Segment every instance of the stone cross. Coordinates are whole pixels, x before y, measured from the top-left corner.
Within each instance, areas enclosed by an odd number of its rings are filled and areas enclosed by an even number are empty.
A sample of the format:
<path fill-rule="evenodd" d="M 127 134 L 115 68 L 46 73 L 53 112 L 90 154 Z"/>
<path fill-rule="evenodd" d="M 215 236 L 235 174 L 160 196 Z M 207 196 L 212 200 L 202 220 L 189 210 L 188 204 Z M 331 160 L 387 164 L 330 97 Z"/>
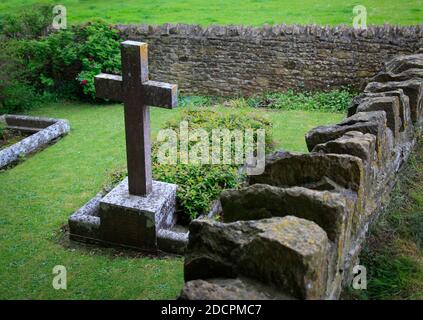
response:
<path fill-rule="evenodd" d="M 148 47 L 147 43 L 132 41 L 126 41 L 121 43 L 121 52 L 122 76 L 106 74 L 100 74 L 95 77 L 95 87 L 97 97 L 118 101 L 123 101 L 124 105 L 124 111 L 128 175 L 129 193 L 133 195 L 144 196 L 149 194 L 152 190 L 151 153 L 150 130 L 150 119 L 149 106 L 154 106 L 168 108 L 170 109 L 177 106 L 177 85 L 168 84 L 149 80 L 148 69 Z"/>

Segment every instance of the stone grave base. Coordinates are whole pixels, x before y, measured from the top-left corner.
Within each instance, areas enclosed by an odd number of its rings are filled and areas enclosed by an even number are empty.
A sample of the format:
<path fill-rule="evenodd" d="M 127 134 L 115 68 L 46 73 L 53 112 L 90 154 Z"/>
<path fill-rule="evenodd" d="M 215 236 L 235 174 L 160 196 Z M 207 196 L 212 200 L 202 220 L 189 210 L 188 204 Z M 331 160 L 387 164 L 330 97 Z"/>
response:
<path fill-rule="evenodd" d="M 146 196 L 138 196 L 130 195 L 128 191 L 128 180 L 126 178 L 106 195 L 98 194 L 69 218 L 70 239 L 84 242 L 127 247 L 149 252 L 156 252 L 161 251 L 180 254 L 184 252 L 188 237 L 187 229 L 176 225 L 175 209 L 176 205 L 176 185 L 157 181 L 153 181 L 153 192 Z"/>
<path fill-rule="evenodd" d="M 6 129 L 15 130 L 24 133 L 30 133 L 31 135 L 8 147 L 0 150 L 0 169 L 5 168 L 17 162 L 21 157 L 32 153 L 46 146 L 69 132 L 70 128 L 68 121 L 61 119 L 15 115 L 5 115 L 0 118 L 0 121 L 6 123 Z"/>

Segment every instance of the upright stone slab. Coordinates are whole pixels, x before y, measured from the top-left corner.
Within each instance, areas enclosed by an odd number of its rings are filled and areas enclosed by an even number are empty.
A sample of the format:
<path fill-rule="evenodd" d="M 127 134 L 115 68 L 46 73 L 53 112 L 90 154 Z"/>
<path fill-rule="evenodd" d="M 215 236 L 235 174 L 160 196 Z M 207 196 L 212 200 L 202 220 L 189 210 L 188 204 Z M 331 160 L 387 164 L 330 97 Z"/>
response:
<path fill-rule="evenodd" d="M 225 224 L 208 220 L 194 220 L 190 225 L 189 242 L 185 259 L 184 270 L 185 281 L 201 279 L 246 277 L 260 281 L 289 296 L 301 299 L 319 299 L 324 297 L 327 277 L 328 243 L 326 232 L 313 222 L 291 216 L 280 218 L 275 218 L 252 221 L 244 221 Z"/>
<path fill-rule="evenodd" d="M 145 196 L 139 196 L 131 195 L 128 190 L 128 180 L 127 178 L 100 201 L 100 233 L 103 240 L 110 243 L 140 248 L 147 251 L 157 251 L 157 231 L 160 229 L 167 229 L 172 227 L 175 223 L 176 191 L 177 185 L 155 181 L 153 181 L 152 188 L 152 192 Z"/>
<path fill-rule="evenodd" d="M 365 93 L 377 93 L 402 89 L 405 94 L 409 97 L 409 101 L 411 113 L 411 116 L 413 123 L 417 123 L 421 122 L 421 116 L 423 100 L 423 80 L 419 79 L 411 79 L 411 80 L 395 82 L 388 82 L 384 83 L 376 82 L 372 82 L 367 85 L 365 89 Z"/>

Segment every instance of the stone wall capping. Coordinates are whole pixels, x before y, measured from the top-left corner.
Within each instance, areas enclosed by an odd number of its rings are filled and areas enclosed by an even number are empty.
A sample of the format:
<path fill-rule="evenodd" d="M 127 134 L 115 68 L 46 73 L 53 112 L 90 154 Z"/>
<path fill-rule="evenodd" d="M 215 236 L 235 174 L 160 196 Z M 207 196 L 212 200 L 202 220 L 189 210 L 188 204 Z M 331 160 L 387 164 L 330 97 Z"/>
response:
<path fill-rule="evenodd" d="M 147 42 L 150 46 L 150 72 L 153 77 L 166 82 L 178 82 L 181 92 L 188 94 L 197 94 L 225 96 L 236 96 L 240 94 L 247 96 L 267 91 L 284 91 L 290 89 L 305 90 L 325 90 L 347 86 L 358 89 L 381 69 L 383 60 L 398 54 L 412 54 L 422 47 L 423 30 L 422 26 L 369 26 L 366 30 L 355 29 L 348 25 L 330 26 L 282 24 L 255 26 L 225 25 L 209 25 L 167 24 L 161 25 L 118 25 L 122 38 Z"/>

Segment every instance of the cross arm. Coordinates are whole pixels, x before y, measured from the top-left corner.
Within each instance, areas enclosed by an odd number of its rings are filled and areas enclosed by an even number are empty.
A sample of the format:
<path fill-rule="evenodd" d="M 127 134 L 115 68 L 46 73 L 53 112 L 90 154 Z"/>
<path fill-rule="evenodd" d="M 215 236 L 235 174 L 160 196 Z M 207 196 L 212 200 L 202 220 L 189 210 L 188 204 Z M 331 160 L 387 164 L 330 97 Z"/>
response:
<path fill-rule="evenodd" d="M 162 82 L 148 80 L 142 83 L 142 89 L 144 92 L 144 104 L 151 106 L 162 107 L 171 109 L 177 106 L 177 85 L 170 84 Z M 114 101 L 123 101 L 123 82 L 121 76 L 101 73 L 95 77 L 95 84 L 96 96 L 100 98 L 113 100 Z"/>
<path fill-rule="evenodd" d="M 123 90 L 122 88 L 123 84 L 121 76 L 101 73 L 95 77 L 94 85 L 95 83 L 96 96 L 100 98 L 113 100 L 114 101 L 123 101 L 123 93 L 122 95 Z"/>
<path fill-rule="evenodd" d="M 143 83 L 143 87 L 145 94 L 145 101 L 146 105 L 168 108 L 171 109 L 177 106 L 177 85 L 154 81 L 149 80 Z"/>

